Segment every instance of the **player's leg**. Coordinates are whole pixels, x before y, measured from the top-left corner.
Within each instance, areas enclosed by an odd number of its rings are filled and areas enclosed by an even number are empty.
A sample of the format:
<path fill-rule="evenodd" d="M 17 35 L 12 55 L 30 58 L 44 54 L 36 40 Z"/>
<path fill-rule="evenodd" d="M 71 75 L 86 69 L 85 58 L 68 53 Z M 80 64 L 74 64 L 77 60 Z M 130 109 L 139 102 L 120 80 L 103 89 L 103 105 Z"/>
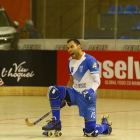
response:
<path fill-rule="evenodd" d="M 61 100 L 61 104 L 60 108 L 62 108 L 66 105 L 66 101 L 69 105 L 71 102 L 70 95 L 68 94 L 70 94 L 67 89 L 66 87 L 66 94 L 65 98 Z"/>
<path fill-rule="evenodd" d="M 96 124 L 96 121 L 92 120 L 85 119 L 85 128 L 83 128 L 84 136 L 91 137 L 96 137 L 100 134 L 106 134 L 104 133 L 109 134 L 111 133 L 108 133 L 108 125 L 107 127 L 108 123 L 107 125 L 105 124 L 100 124 L 102 125 Z"/>
<path fill-rule="evenodd" d="M 101 117 L 102 121 L 100 126 L 100 124 L 96 124 L 96 106 L 94 107 L 89 107 L 88 110 L 91 110 L 86 113 L 88 115 L 89 112 L 89 116 L 88 118 L 90 119 L 85 119 L 85 129 L 83 129 L 85 135 L 88 136 L 96 137 L 97 136 L 100 134 L 105 134 L 103 135 L 111 134 L 112 130 L 112 126 L 111 128 L 112 122 L 110 122 L 108 121 L 109 115 L 103 116 Z M 91 116 L 90 114 L 91 111 Z M 85 116 L 87 117 L 86 114 Z M 93 116 L 93 120 L 92 118 Z"/>
<path fill-rule="evenodd" d="M 79 112 L 80 116 L 84 117 L 85 119 L 85 128 L 83 128 L 84 136 L 90 137 L 94 137 L 98 135 L 98 131 L 96 131 L 96 101 L 97 95 L 95 92 L 95 97 L 93 97 L 93 100 L 89 102 L 90 101 L 83 96 L 83 95 L 78 93 L 77 95 L 76 93 L 76 102 L 79 108 Z"/>
<path fill-rule="evenodd" d="M 72 90 L 71 92 L 71 88 L 68 93 L 68 91 L 66 87 L 64 86 L 56 86 L 56 85 L 49 87 L 49 89 L 47 95 L 49 97 L 51 109 L 52 111 L 52 115 L 53 117 L 51 123 L 52 121 L 52 124 L 49 122 L 46 126 L 42 127 L 43 130 L 54 129 L 54 127 L 52 126 L 56 125 L 55 126 L 56 129 L 60 129 L 61 128 L 60 113 L 60 108 L 64 107 L 66 105 L 66 101 L 67 103 L 71 103 L 71 98 L 70 100 L 69 92 L 70 92 L 71 94 Z M 54 124 L 55 125 L 51 125 L 53 124 Z"/>
<path fill-rule="evenodd" d="M 96 124 L 96 121 L 92 120 L 85 119 L 85 128 L 83 129 L 84 135 L 84 136 L 91 137 L 96 137 L 100 134 L 105 134 L 103 135 L 111 134 L 112 130 L 112 126 L 111 128 L 112 122 L 108 122 L 108 114 L 107 116 L 103 117 L 105 116 L 102 116 L 102 121 L 100 126 L 100 124 Z"/>
<path fill-rule="evenodd" d="M 98 131 L 96 131 L 96 120 L 90 120 L 85 118 L 85 128 L 83 128 L 84 136 L 91 137 L 93 137 L 97 135 L 98 133 Z"/>
<path fill-rule="evenodd" d="M 102 116 L 101 120 L 102 118 L 101 126 L 100 124 L 96 124 L 96 128 L 93 129 L 95 129 L 95 133 L 91 134 L 95 136 L 94 137 L 99 135 L 100 134 L 105 134 L 103 135 L 111 134 L 112 130 L 112 125 L 111 127 L 112 124 L 113 123 L 108 121 L 109 116 L 108 115 L 106 116 Z"/>
<path fill-rule="evenodd" d="M 58 86 L 54 85 L 54 86 L 49 87 L 48 93 L 47 93 L 49 97 L 51 109 L 52 111 L 52 117 L 53 115 L 52 121 L 49 121 L 47 125 L 42 127 L 42 130 L 61 130 L 61 127 L 60 114 L 61 101 L 65 99 L 66 95 L 66 88 L 63 86 Z M 64 107 L 64 104 L 63 105 Z"/>
<path fill-rule="evenodd" d="M 90 105 L 86 112 L 86 115 L 83 115 L 89 118 L 87 120 L 85 117 L 85 127 L 84 130 L 83 128 L 84 136 L 91 137 L 96 137 L 103 132 L 103 130 L 107 128 L 105 124 L 105 126 L 98 125 L 97 127 L 96 120 L 96 106 L 95 105 L 91 105 L 91 107 Z"/>
<path fill-rule="evenodd" d="M 85 119 L 85 128 L 83 130 L 85 136 L 95 137 L 102 133 L 108 129 L 107 125 L 102 123 L 101 125 L 97 125 L 96 122 L 96 103 L 97 93 L 95 93 L 95 94 L 92 101 L 90 101 L 83 97 L 84 96 L 80 94 L 76 95 L 78 96 L 77 99 L 77 104 L 79 108 L 80 116 L 83 116 Z"/>
<path fill-rule="evenodd" d="M 95 121 L 89 120 L 85 120 L 85 128 L 83 129 L 84 135 L 84 136 L 91 137 L 96 137 L 100 134 L 106 134 L 104 133 L 109 134 L 111 133 L 108 133 L 108 126 L 104 124 L 100 125 L 95 123 L 97 122 Z"/>

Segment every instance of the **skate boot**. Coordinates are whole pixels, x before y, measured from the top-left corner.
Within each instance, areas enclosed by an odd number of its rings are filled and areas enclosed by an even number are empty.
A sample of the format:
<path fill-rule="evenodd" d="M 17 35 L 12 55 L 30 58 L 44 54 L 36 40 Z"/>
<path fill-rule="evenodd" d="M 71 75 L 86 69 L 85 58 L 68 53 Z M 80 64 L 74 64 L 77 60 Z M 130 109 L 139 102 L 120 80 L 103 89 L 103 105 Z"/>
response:
<path fill-rule="evenodd" d="M 103 116 L 102 114 L 101 118 L 102 122 L 101 120 L 101 126 L 102 124 L 107 125 L 107 130 L 102 132 L 102 134 L 107 135 L 107 134 L 111 134 L 112 130 L 112 126 L 111 128 L 112 124 L 112 122 L 110 121 L 108 121 L 109 115 Z"/>
<path fill-rule="evenodd" d="M 45 130 L 45 132 L 43 132 L 43 136 L 44 135 L 48 137 L 55 135 L 53 136 L 58 137 L 62 135 L 61 130 L 61 121 L 60 120 L 56 120 L 55 116 L 54 118 L 53 116 L 52 121 L 46 121 L 48 122 L 47 125 L 42 127 L 42 130 Z"/>
<path fill-rule="evenodd" d="M 87 137 L 95 137 L 99 135 L 97 134 L 99 134 L 97 129 L 96 128 L 92 130 L 90 130 L 83 128 L 84 136 Z"/>

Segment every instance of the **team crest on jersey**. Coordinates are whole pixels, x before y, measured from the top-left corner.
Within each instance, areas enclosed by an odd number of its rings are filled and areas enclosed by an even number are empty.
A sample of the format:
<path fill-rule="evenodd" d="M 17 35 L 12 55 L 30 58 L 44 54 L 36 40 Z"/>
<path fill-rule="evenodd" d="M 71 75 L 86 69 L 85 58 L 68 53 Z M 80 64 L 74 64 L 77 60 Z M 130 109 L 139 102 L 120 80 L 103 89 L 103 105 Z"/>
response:
<path fill-rule="evenodd" d="M 97 63 L 95 62 L 93 66 L 94 69 L 98 68 L 97 67 Z"/>
<path fill-rule="evenodd" d="M 71 67 L 71 73 L 73 73 L 74 67 Z"/>
<path fill-rule="evenodd" d="M 83 66 L 80 66 L 80 72 L 84 71 L 83 70 Z"/>

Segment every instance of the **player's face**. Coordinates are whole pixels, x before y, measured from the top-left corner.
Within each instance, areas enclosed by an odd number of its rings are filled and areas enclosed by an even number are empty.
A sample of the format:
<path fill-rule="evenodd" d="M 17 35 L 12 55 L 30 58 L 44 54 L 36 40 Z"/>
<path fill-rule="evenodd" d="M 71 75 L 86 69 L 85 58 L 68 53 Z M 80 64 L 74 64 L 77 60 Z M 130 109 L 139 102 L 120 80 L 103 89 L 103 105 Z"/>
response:
<path fill-rule="evenodd" d="M 67 46 L 68 53 L 70 54 L 73 59 L 77 59 L 79 55 L 79 53 L 80 45 L 78 45 L 73 41 L 72 41 L 68 43 Z"/>

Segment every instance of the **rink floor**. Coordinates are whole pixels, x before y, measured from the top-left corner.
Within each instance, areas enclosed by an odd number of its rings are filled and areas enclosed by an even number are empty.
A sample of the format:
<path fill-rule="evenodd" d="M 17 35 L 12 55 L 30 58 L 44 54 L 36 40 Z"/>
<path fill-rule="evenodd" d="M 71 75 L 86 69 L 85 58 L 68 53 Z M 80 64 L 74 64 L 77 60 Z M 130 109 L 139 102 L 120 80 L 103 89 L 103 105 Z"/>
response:
<path fill-rule="evenodd" d="M 140 101 L 138 100 L 111 99 L 105 99 L 97 98 L 97 123 L 100 124 L 101 120 L 100 116 L 109 114 L 109 120 L 112 121 L 112 126 L 113 130 L 111 135 L 100 135 L 94 138 L 92 137 L 83 137 L 83 132 L 82 130 L 84 126 L 84 120 L 79 114 L 77 106 L 68 107 L 67 106 L 61 110 L 62 132 L 62 137 L 45 137 L 42 133 L 42 126 L 46 125 L 46 120 L 51 120 L 51 114 L 40 122 L 34 126 L 28 127 L 25 123 L 25 118 L 28 118 L 31 123 L 37 120 L 49 111 L 50 111 L 49 101 L 47 97 L 43 96 L 1 96 L 0 99 L 0 140 L 29 140 L 27 139 L 34 140 L 55 139 L 60 140 L 58 139 L 64 140 L 62 139 L 69 140 L 82 140 L 86 139 L 91 140 L 132 140 L 140 140 Z"/>

